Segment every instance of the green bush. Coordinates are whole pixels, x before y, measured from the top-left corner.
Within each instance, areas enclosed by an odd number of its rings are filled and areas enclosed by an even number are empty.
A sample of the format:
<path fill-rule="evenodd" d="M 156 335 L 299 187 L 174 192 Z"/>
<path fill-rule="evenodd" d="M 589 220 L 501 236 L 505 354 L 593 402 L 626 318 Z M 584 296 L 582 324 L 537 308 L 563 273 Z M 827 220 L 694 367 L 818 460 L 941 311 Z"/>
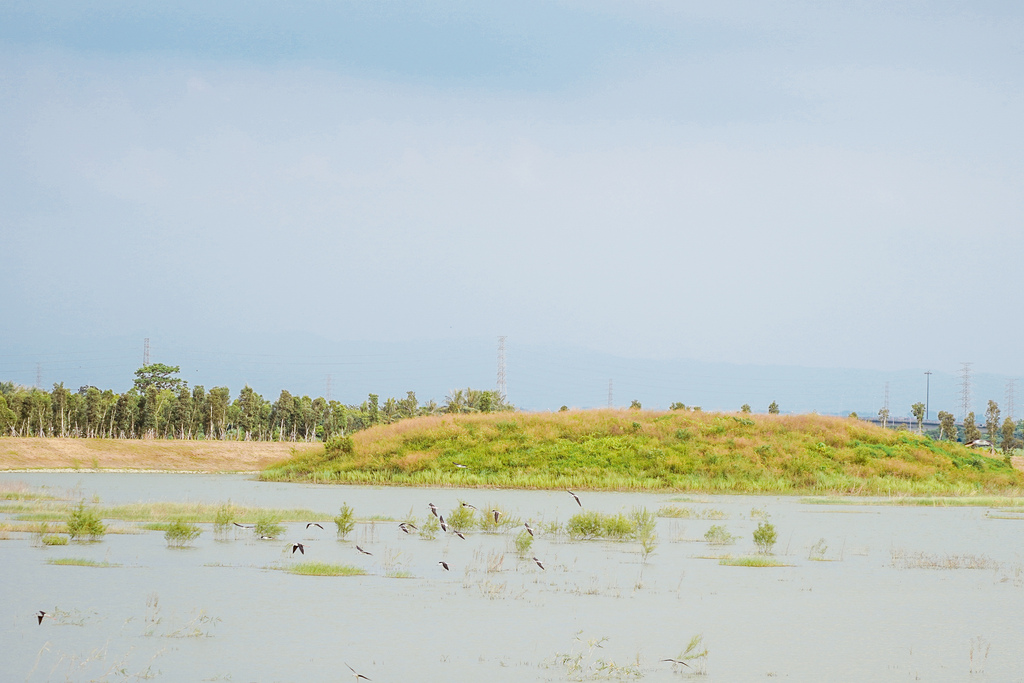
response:
<path fill-rule="evenodd" d="M 475 515 L 473 509 L 459 505 L 446 518 L 446 523 L 450 528 L 461 531 L 465 531 L 473 529 L 477 526 L 477 520 Z"/>
<path fill-rule="evenodd" d="M 84 500 L 78 506 L 71 511 L 66 521 L 68 534 L 71 539 L 87 538 L 91 540 L 96 540 L 105 534 L 106 528 L 96 511 L 85 507 Z"/>
<path fill-rule="evenodd" d="M 724 525 L 712 525 L 705 534 L 705 540 L 712 545 L 728 545 L 734 543 L 737 537 L 729 533 Z"/>
<path fill-rule="evenodd" d="M 337 536 L 339 540 L 345 539 L 349 533 L 353 531 L 355 524 L 355 519 L 354 510 L 344 502 L 338 514 L 334 519 L 337 530 Z"/>
<path fill-rule="evenodd" d="M 759 525 L 753 534 L 753 539 L 758 548 L 758 551 L 763 554 L 770 554 L 777 539 L 777 533 L 774 525 L 763 521 Z"/>
<path fill-rule="evenodd" d="M 285 529 L 280 523 L 280 518 L 276 515 L 266 512 L 260 512 L 257 517 L 255 523 L 254 532 L 256 536 L 261 537 L 275 538 L 283 533 Z"/>
<path fill-rule="evenodd" d="M 236 518 L 236 510 L 230 503 L 220 506 L 216 511 L 214 521 L 214 530 L 215 534 L 224 534 L 229 531 Z"/>
<path fill-rule="evenodd" d="M 637 519 L 620 513 L 615 515 L 589 511 L 583 511 L 571 517 L 566 526 L 567 533 L 573 540 L 584 539 L 606 538 L 618 540 L 638 539 Z"/>
<path fill-rule="evenodd" d="M 519 532 L 515 538 L 515 546 L 517 553 L 521 556 L 525 556 L 529 554 L 531 550 L 534 538 L 531 534 L 524 530 Z"/>
<path fill-rule="evenodd" d="M 41 536 L 41 541 L 43 545 L 67 545 L 69 541 L 68 537 L 57 534 L 46 534 Z"/>
<path fill-rule="evenodd" d="M 165 532 L 165 539 L 169 547 L 184 547 L 188 545 L 200 535 L 201 531 L 198 525 L 179 519 L 169 523 Z"/>

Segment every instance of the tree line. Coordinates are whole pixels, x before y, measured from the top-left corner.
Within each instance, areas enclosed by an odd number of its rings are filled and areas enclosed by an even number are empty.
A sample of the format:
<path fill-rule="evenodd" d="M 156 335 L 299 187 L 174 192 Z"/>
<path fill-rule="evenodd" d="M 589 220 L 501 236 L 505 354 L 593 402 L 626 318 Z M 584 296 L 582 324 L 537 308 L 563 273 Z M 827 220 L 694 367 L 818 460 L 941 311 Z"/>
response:
<path fill-rule="evenodd" d="M 87 385 L 74 392 L 58 382 L 51 391 L 0 381 L 0 435 L 130 439 L 149 438 L 278 441 L 318 441 L 410 417 L 446 413 L 489 412 L 514 409 L 495 391 L 467 389 L 452 390 L 440 406 L 433 399 L 421 405 L 412 390 L 403 399 L 389 398 L 381 402 L 378 394 L 370 394 L 360 405 L 348 405 L 321 397 L 297 396 L 283 389 L 276 401 L 270 401 L 246 385 L 233 400 L 228 386 L 212 387 L 208 392 L 201 384 L 191 388 L 178 375 L 181 367 L 154 363 L 136 370 L 133 388 L 121 394 Z"/>

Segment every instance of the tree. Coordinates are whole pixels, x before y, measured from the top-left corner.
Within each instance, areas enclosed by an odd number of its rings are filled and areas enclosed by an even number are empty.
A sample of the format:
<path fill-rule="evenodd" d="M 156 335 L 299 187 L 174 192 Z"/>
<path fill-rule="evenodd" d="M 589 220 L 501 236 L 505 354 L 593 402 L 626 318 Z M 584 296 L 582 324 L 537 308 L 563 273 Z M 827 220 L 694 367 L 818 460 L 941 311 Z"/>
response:
<path fill-rule="evenodd" d="M 918 402 L 911 406 L 912 413 L 918 422 L 919 433 L 923 432 L 923 423 L 925 415 L 925 404 Z"/>
<path fill-rule="evenodd" d="M 768 408 L 768 414 L 779 414 L 780 410 L 777 402 L 773 401 Z"/>
<path fill-rule="evenodd" d="M 741 407 L 741 412 L 744 413 L 751 413 L 752 409 L 750 405 L 745 403 Z"/>
<path fill-rule="evenodd" d="M 882 423 L 883 428 L 887 427 L 887 425 L 890 413 L 889 409 L 887 407 L 883 407 L 878 411 L 878 415 Z"/>
<path fill-rule="evenodd" d="M 965 418 L 963 422 L 964 436 L 964 443 L 970 443 L 981 438 L 981 433 L 976 424 L 974 412 L 970 412 Z"/>
<path fill-rule="evenodd" d="M 638 410 L 642 409 L 642 405 L 640 401 L 635 399 L 634 398 L 631 402 L 630 409 L 634 410 Z"/>
<path fill-rule="evenodd" d="M 1000 430 L 1000 425 L 999 421 L 1000 415 L 1000 410 L 997 403 L 989 399 L 986 411 L 986 431 L 987 437 L 990 442 L 995 443 L 996 437 Z"/>
<path fill-rule="evenodd" d="M 159 363 L 141 367 L 135 371 L 136 378 L 134 382 L 135 388 L 144 393 L 151 386 L 155 387 L 158 391 L 166 389 L 178 390 L 181 386 L 186 384 L 184 380 L 173 376 L 180 372 L 180 366 L 172 366 Z"/>
<path fill-rule="evenodd" d="M 958 434 L 954 416 L 950 413 L 945 411 L 939 411 L 938 416 L 940 424 L 940 438 L 954 441 L 958 440 Z"/>
<path fill-rule="evenodd" d="M 1001 431 L 1002 437 L 1001 447 L 1005 454 L 1017 448 L 1021 446 L 1019 442 L 1014 436 L 1016 424 L 1011 417 L 1006 417 L 1003 423 Z"/>
<path fill-rule="evenodd" d="M 674 402 L 670 404 L 669 409 L 673 411 L 682 410 L 686 410 L 687 406 L 681 402 Z"/>

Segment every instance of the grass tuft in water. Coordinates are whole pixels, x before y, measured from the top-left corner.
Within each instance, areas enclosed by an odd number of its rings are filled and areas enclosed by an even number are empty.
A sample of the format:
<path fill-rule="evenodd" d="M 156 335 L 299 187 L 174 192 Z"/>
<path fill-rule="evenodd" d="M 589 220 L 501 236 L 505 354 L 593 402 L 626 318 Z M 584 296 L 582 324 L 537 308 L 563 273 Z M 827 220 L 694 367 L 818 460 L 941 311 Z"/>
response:
<path fill-rule="evenodd" d="M 176 520 L 168 524 L 164 535 L 168 546 L 180 548 L 189 546 L 201 533 L 200 528 L 195 524 L 182 520 Z"/>
<path fill-rule="evenodd" d="M 46 546 L 69 545 L 69 537 L 57 534 L 46 534 L 41 536 L 41 543 Z"/>
<path fill-rule="evenodd" d="M 706 532 L 704 537 L 707 542 L 712 545 L 729 545 L 735 543 L 738 537 L 728 532 L 725 526 L 721 525 L 712 525 Z"/>
<path fill-rule="evenodd" d="M 755 556 L 727 557 L 719 558 L 719 564 L 726 566 L 759 567 L 784 567 L 789 565 L 772 557 L 761 555 Z"/>
<path fill-rule="evenodd" d="M 293 574 L 307 576 L 357 576 L 366 575 L 367 573 L 364 569 L 350 565 L 325 563 L 323 562 L 300 562 L 286 567 L 276 568 L 285 570 Z"/>
<path fill-rule="evenodd" d="M 48 558 L 47 564 L 63 566 L 77 566 L 105 568 L 114 567 L 119 567 L 120 565 L 115 563 L 111 563 L 106 561 L 99 561 L 82 558 Z"/>
<path fill-rule="evenodd" d="M 72 509 L 66 520 L 67 531 L 71 539 L 87 538 L 94 541 L 105 534 L 106 528 L 96 511 L 85 507 L 84 501 L 80 501 L 78 506 Z"/>
<path fill-rule="evenodd" d="M 338 540 L 343 540 L 353 531 L 355 524 L 355 519 L 354 510 L 344 502 L 339 511 L 339 514 L 333 518 L 336 526 Z"/>

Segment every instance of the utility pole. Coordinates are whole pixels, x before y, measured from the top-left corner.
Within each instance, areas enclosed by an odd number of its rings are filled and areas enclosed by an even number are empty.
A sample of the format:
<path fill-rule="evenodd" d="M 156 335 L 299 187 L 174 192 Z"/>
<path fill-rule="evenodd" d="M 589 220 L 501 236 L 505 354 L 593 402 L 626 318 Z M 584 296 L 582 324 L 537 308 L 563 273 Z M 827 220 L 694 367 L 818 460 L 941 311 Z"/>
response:
<path fill-rule="evenodd" d="M 924 373 L 926 376 L 926 401 L 925 408 L 926 406 L 925 421 L 929 420 L 929 407 L 930 385 L 930 375 L 933 374 L 931 371 L 927 371 Z"/>
<path fill-rule="evenodd" d="M 498 395 L 500 401 L 504 403 L 506 399 L 507 395 L 506 361 L 505 350 L 505 345 L 507 336 L 499 336 L 497 375 L 497 383 L 496 387 Z"/>
<path fill-rule="evenodd" d="M 890 403 L 889 384 L 888 380 L 885 384 L 884 395 L 884 406 L 883 404 L 884 412 L 883 427 L 885 427 L 890 413 Z"/>
<path fill-rule="evenodd" d="M 972 399 L 971 394 L 971 370 L 972 362 L 961 362 L 961 421 L 965 419 L 967 414 L 971 412 Z"/>
<path fill-rule="evenodd" d="M 145 337 L 144 341 L 144 345 L 143 364 L 144 367 L 150 365 L 150 339 Z"/>
<path fill-rule="evenodd" d="M 1014 421 L 1015 408 L 1014 403 L 1014 392 L 1016 379 L 1011 379 L 1007 382 L 1006 393 L 1006 403 L 1007 417 Z"/>
<path fill-rule="evenodd" d="M 613 380 L 609 378 L 608 385 L 608 395 L 607 404 L 608 408 L 613 408 Z"/>

